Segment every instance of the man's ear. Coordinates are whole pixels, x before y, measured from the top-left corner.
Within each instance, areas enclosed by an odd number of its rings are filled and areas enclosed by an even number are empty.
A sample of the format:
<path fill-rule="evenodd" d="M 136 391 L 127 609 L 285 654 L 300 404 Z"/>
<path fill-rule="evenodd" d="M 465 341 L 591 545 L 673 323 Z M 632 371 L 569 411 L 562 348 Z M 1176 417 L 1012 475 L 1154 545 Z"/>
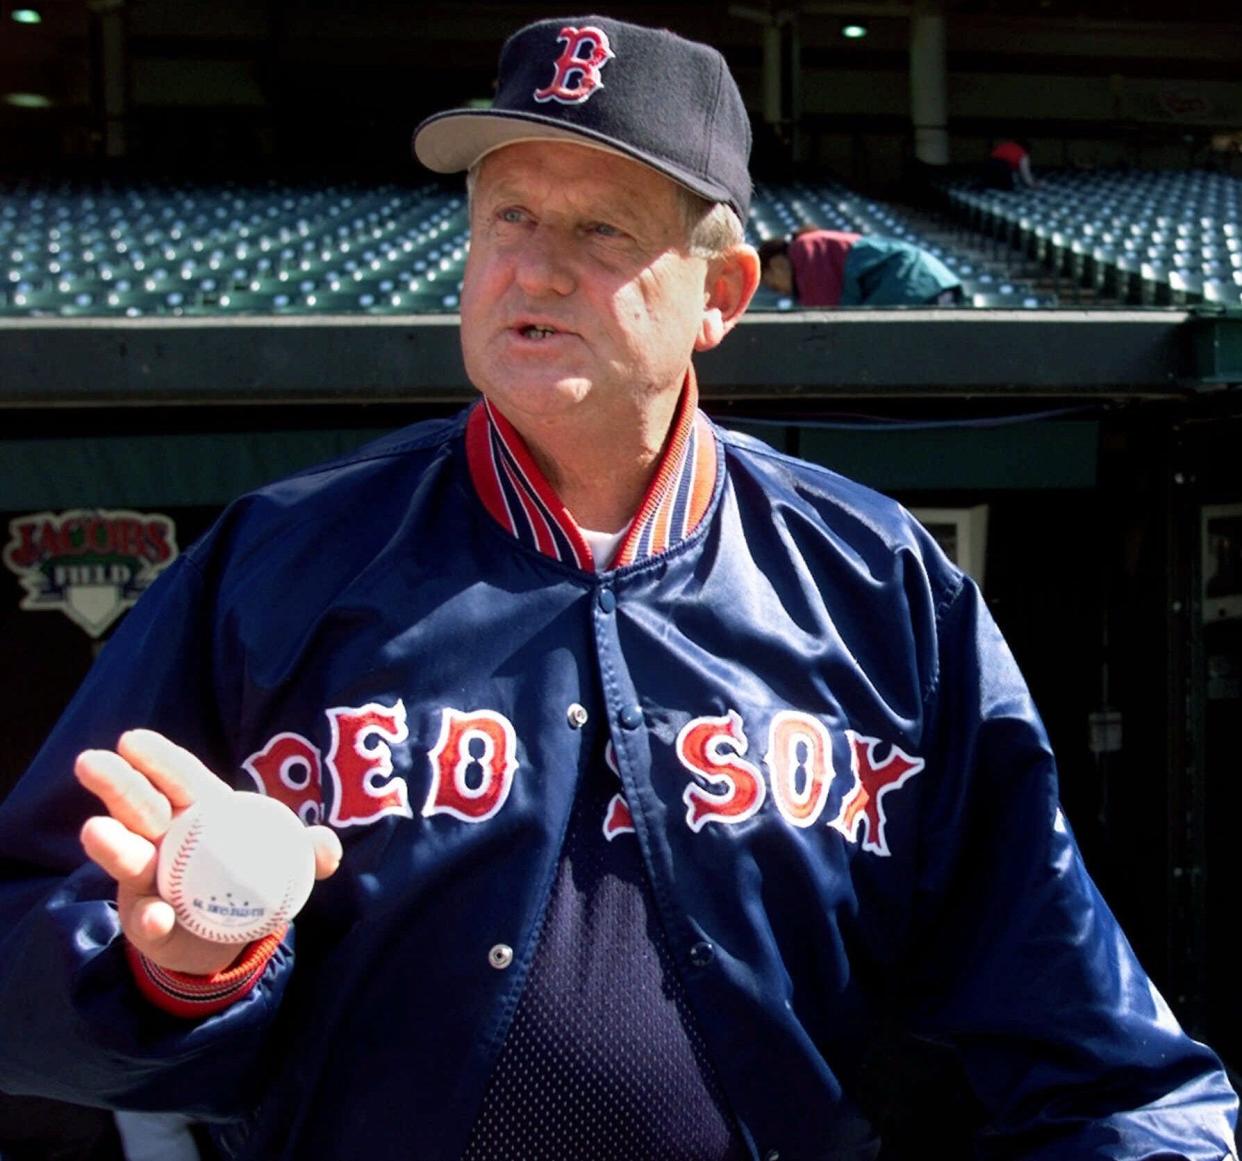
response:
<path fill-rule="evenodd" d="M 741 317 L 759 285 L 760 264 L 757 252 L 750 245 L 742 244 L 709 261 L 705 282 L 705 298 L 703 316 L 695 343 L 695 351 L 707 351 L 718 345 Z"/>

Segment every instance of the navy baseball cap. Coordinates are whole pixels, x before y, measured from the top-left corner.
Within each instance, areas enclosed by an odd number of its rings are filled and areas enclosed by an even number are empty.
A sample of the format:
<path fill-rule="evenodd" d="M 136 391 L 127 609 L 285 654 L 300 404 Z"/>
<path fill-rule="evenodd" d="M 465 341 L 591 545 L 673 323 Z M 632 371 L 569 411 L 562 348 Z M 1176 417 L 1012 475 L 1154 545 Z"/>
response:
<path fill-rule="evenodd" d="M 525 140 L 563 140 L 604 148 L 644 164 L 709 201 L 728 203 L 745 223 L 752 191 L 748 167 L 751 128 L 741 96 L 723 56 L 715 49 L 661 29 L 652 29 L 596 15 L 542 20 L 520 29 L 505 42 L 500 55 L 497 91 L 491 108 L 459 108 L 434 115 L 418 125 L 413 137 L 414 154 L 428 169 L 445 174 L 465 170 L 495 148 Z"/>

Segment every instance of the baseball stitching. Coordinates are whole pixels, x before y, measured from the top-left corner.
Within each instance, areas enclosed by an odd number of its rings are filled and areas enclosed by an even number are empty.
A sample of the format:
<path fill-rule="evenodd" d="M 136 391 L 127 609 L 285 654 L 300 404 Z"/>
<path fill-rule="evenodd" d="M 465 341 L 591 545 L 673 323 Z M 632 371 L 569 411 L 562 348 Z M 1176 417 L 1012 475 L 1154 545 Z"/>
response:
<path fill-rule="evenodd" d="M 202 823 L 201 815 L 186 833 L 176 851 L 169 874 L 169 888 L 172 898 L 168 901 L 172 903 L 180 918 L 182 918 L 183 904 L 182 884 L 186 865 L 189 857 L 197 843 Z"/>
<path fill-rule="evenodd" d="M 285 894 L 280 907 L 268 919 L 261 928 L 239 940 L 222 940 L 220 931 L 204 925 L 185 903 L 183 888 L 184 874 L 190 858 L 198 842 L 203 822 L 201 814 L 192 824 L 178 846 L 169 873 L 170 900 L 183 927 L 199 937 L 214 942 L 245 942 L 263 937 L 278 928 L 289 909 L 293 885 L 287 882 Z"/>

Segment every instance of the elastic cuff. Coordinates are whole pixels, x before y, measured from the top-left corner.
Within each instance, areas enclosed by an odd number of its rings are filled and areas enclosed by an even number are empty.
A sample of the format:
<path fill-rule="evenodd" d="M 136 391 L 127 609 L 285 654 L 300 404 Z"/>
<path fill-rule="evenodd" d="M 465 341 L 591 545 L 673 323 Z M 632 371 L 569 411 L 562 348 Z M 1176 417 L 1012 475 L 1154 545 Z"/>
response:
<path fill-rule="evenodd" d="M 284 936 L 287 928 L 247 945 L 232 966 L 221 972 L 210 975 L 198 975 L 173 971 L 155 963 L 126 941 L 126 954 L 138 988 L 147 999 L 162 1010 L 182 1018 L 199 1019 L 226 1009 L 253 989 Z"/>

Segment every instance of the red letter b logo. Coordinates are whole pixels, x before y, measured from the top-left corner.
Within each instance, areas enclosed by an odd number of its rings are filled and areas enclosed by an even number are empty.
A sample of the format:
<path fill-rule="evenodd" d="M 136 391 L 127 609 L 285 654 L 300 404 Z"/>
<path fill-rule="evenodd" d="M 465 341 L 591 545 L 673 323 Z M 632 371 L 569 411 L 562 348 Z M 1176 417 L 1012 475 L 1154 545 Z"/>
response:
<path fill-rule="evenodd" d="M 603 87 L 600 71 L 603 65 L 614 56 L 605 32 L 589 25 L 580 29 L 569 26 L 561 30 L 557 41 L 565 45 L 565 49 L 555 63 L 555 73 L 551 83 L 533 94 L 535 101 L 542 103 L 552 100 L 565 104 L 579 104 L 585 101 L 598 89 Z"/>

